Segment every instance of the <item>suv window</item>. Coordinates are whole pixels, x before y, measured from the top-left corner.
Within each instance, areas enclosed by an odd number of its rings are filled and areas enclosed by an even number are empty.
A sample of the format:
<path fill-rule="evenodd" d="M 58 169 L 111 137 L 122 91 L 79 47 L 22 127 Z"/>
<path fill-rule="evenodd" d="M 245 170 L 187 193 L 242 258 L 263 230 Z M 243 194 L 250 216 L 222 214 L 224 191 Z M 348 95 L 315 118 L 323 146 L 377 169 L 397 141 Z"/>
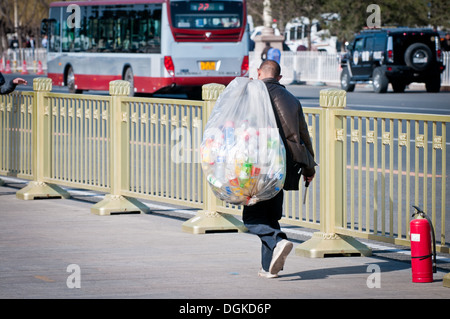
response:
<path fill-rule="evenodd" d="M 358 51 L 362 50 L 362 49 L 364 46 L 364 38 L 358 38 L 360 39 L 356 39 L 355 42 L 354 46 L 354 50 L 358 50 Z"/>
<path fill-rule="evenodd" d="M 385 48 L 386 40 L 386 36 L 384 35 L 377 35 L 374 39 L 374 43 L 373 50 L 376 51 L 383 51 Z"/>
<path fill-rule="evenodd" d="M 367 37 L 365 42 L 365 46 L 364 47 L 366 51 L 372 51 L 373 49 L 373 37 Z"/>

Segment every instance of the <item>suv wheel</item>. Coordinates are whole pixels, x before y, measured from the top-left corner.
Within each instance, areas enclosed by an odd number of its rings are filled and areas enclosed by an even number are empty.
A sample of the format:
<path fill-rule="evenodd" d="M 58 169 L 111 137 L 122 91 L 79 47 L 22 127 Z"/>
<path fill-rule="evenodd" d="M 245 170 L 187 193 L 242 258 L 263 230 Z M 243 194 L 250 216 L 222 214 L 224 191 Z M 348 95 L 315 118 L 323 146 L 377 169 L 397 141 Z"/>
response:
<path fill-rule="evenodd" d="M 427 92 L 439 92 L 440 90 L 441 83 L 440 74 L 436 75 L 438 76 L 429 77 L 431 78 L 427 79 L 426 84 L 425 82 Z"/>
<path fill-rule="evenodd" d="M 414 43 L 409 46 L 405 52 L 405 57 L 404 55 L 406 65 L 410 67 L 416 71 L 422 71 L 426 70 L 432 61 L 432 53 L 429 47 L 422 43 Z"/>
<path fill-rule="evenodd" d="M 353 92 L 355 88 L 355 84 L 350 84 L 350 80 L 351 78 L 347 67 L 342 70 L 341 75 L 340 82 L 341 80 L 341 88 L 347 92 Z"/>
<path fill-rule="evenodd" d="M 383 93 L 387 92 L 388 85 L 389 83 L 388 79 L 383 71 L 380 67 L 378 67 L 374 69 L 373 74 L 373 87 L 375 92 L 378 93 Z"/>

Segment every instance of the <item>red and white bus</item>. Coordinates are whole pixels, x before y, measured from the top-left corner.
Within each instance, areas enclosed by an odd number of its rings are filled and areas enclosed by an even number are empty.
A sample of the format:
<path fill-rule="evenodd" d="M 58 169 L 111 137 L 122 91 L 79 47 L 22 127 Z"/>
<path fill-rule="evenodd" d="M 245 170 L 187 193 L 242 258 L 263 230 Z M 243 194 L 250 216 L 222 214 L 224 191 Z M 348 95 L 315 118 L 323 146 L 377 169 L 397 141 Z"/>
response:
<path fill-rule="evenodd" d="M 43 31 L 48 37 L 48 77 L 52 79 L 54 85 L 68 86 L 70 92 L 80 93 L 85 90 L 108 90 L 110 80 L 126 80 L 131 83 L 132 93 L 154 93 L 170 91 L 178 88 L 197 89 L 206 83 L 220 83 L 226 85 L 237 76 L 248 76 L 248 36 L 245 0 L 209 0 L 199 1 L 177 0 L 92 0 L 94 1 L 55 2 L 50 5 L 49 19 L 43 21 Z"/>

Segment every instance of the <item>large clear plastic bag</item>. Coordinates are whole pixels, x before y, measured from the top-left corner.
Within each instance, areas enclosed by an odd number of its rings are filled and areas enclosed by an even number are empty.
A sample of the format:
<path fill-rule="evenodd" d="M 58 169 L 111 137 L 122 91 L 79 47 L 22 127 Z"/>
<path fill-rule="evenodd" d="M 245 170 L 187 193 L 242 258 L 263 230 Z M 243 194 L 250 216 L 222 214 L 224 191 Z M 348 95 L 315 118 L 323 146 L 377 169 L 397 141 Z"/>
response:
<path fill-rule="evenodd" d="M 283 188 L 286 168 L 286 157 L 285 148 L 278 130 L 269 94 L 263 81 L 237 77 L 229 84 L 219 97 L 208 120 L 203 136 L 200 151 L 202 169 L 213 192 L 218 198 L 230 204 L 243 205 L 252 205 L 259 201 L 272 198 Z"/>

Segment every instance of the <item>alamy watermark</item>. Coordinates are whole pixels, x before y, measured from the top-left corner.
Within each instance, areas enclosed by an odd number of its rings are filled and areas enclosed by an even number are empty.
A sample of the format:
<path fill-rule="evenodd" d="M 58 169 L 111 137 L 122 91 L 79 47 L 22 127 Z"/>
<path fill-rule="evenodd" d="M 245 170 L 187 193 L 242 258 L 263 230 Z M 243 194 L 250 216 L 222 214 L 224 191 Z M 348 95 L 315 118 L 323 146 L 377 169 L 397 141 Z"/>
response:
<path fill-rule="evenodd" d="M 371 272 L 366 281 L 366 284 L 368 288 L 381 288 L 381 270 L 379 265 L 375 264 L 370 264 L 367 268 L 367 272 Z"/>
<path fill-rule="evenodd" d="M 372 28 L 380 28 L 381 26 L 381 9 L 379 5 L 375 4 L 371 4 L 367 6 L 366 11 L 367 13 L 371 13 L 368 17 L 366 21 L 366 23 L 367 27 Z"/>
<path fill-rule="evenodd" d="M 67 8 L 66 12 L 71 13 L 67 19 L 67 26 L 70 28 L 81 28 L 81 13 L 80 6 L 75 4 L 70 4 Z"/>
<path fill-rule="evenodd" d="M 66 284 L 69 289 L 77 288 L 81 288 L 81 269 L 79 265 L 75 264 L 71 264 L 69 265 L 68 265 L 66 270 L 68 273 L 72 273 L 67 277 Z"/>

